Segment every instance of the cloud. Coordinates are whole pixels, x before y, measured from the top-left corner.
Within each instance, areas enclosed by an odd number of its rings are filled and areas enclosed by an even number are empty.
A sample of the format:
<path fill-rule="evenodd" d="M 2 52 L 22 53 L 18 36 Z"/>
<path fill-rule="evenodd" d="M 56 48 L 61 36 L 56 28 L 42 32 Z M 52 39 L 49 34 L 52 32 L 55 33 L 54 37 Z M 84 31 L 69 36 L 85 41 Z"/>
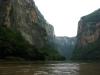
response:
<path fill-rule="evenodd" d="M 76 36 L 77 32 L 77 28 L 78 24 L 77 24 L 80 18 L 81 17 L 88 14 L 97 9 L 100 7 L 100 3 L 99 5 L 100 1 L 98 0 L 35 0 L 36 4 L 37 5 L 39 9 L 42 13 L 48 22 L 52 24 L 54 26 L 55 30 L 55 34 L 58 36 Z"/>

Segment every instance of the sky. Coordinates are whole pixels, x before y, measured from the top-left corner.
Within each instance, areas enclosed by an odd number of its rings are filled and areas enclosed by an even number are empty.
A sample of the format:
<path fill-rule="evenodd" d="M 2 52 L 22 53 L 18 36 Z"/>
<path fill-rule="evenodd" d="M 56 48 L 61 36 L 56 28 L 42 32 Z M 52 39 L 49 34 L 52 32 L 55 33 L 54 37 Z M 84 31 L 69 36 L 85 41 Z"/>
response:
<path fill-rule="evenodd" d="M 78 22 L 82 16 L 84 16 L 91 13 L 92 12 L 100 8 L 100 0 L 34 0 L 36 5 L 40 11 L 42 13 L 44 17 L 47 21 L 49 23 L 54 26 L 55 34 L 57 36 L 64 36 L 73 37 L 77 35 Z"/>

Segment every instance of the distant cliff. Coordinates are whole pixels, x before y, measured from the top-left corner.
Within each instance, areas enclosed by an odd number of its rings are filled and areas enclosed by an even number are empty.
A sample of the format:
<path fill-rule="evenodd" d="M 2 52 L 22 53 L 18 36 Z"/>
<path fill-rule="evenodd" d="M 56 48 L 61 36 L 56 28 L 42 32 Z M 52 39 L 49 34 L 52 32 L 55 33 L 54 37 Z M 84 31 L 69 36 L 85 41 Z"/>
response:
<path fill-rule="evenodd" d="M 55 37 L 55 45 L 60 54 L 66 58 L 66 59 L 70 59 L 72 56 L 72 54 L 74 50 L 76 42 L 76 38 L 74 37 Z"/>
<path fill-rule="evenodd" d="M 32 0 L 0 0 L 0 23 L 1 31 L 0 35 L 1 39 L 0 40 L 0 44 L 3 44 L 0 46 L 0 50 L 1 58 L 7 56 L 13 56 L 15 55 L 13 54 L 18 54 L 14 56 L 16 57 L 24 57 L 25 54 L 22 53 L 27 53 L 26 54 L 27 58 L 28 57 L 30 56 L 32 60 L 37 59 L 58 59 L 60 56 L 54 48 L 50 46 L 50 41 L 53 40 L 54 35 L 54 31 L 53 26 L 47 23 L 47 22 L 36 6 L 34 1 Z M 7 46 L 9 45 L 5 46 L 7 42 L 10 46 L 11 47 Z M 1 49 L 6 49 L 2 51 Z M 28 50 L 25 52 L 26 48 Z M 25 50 L 22 51 L 22 49 L 25 49 Z M 17 40 L 21 39 L 20 40 L 20 41 Z M 29 48 L 27 47 L 28 45 L 29 47 Z M 53 54 L 52 55 L 52 56 L 49 55 Z M 21 50 L 22 52 L 20 52 Z M 30 48 L 32 49 L 29 49 Z M 29 51 L 31 52 L 28 52 Z"/>
<path fill-rule="evenodd" d="M 87 60 L 98 60 L 99 59 L 100 61 L 100 9 L 97 10 L 92 13 L 81 18 L 81 20 L 79 22 L 78 31 L 77 38 L 77 42 L 73 58 L 76 59 L 84 60 L 82 59 Z"/>

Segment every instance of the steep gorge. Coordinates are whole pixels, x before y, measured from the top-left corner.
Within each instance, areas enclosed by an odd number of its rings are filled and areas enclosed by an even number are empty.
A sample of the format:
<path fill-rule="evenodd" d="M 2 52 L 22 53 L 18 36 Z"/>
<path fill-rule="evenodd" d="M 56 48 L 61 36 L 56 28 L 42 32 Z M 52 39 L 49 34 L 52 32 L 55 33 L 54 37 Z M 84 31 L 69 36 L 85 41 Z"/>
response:
<path fill-rule="evenodd" d="M 67 60 L 71 59 L 72 55 L 73 52 L 76 44 L 76 37 L 69 37 L 64 36 L 60 37 L 55 37 L 55 41 L 54 39 L 55 43 L 55 46 L 59 53 L 67 59 L 65 60 Z"/>

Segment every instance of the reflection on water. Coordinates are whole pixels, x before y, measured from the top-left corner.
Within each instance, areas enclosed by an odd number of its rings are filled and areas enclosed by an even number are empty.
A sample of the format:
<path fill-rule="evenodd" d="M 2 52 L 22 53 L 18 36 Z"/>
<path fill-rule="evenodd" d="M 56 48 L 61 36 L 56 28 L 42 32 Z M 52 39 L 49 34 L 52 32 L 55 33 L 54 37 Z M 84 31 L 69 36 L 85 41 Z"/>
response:
<path fill-rule="evenodd" d="M 0 64 L 0 75 L 100 75 L 100 71 L 99 73 L 100 69 L 100 66 L 99 68 L 100 64 L 84 64 L 70 63 L 56 63 L 52 64 L 54 63 L 42 64 L 38 64 L 40 63 L 34 64 L 19 64 L 11 63 L 13 64 L 9 63 L 10 64 L 6 63 L 4 64 Z"/>

